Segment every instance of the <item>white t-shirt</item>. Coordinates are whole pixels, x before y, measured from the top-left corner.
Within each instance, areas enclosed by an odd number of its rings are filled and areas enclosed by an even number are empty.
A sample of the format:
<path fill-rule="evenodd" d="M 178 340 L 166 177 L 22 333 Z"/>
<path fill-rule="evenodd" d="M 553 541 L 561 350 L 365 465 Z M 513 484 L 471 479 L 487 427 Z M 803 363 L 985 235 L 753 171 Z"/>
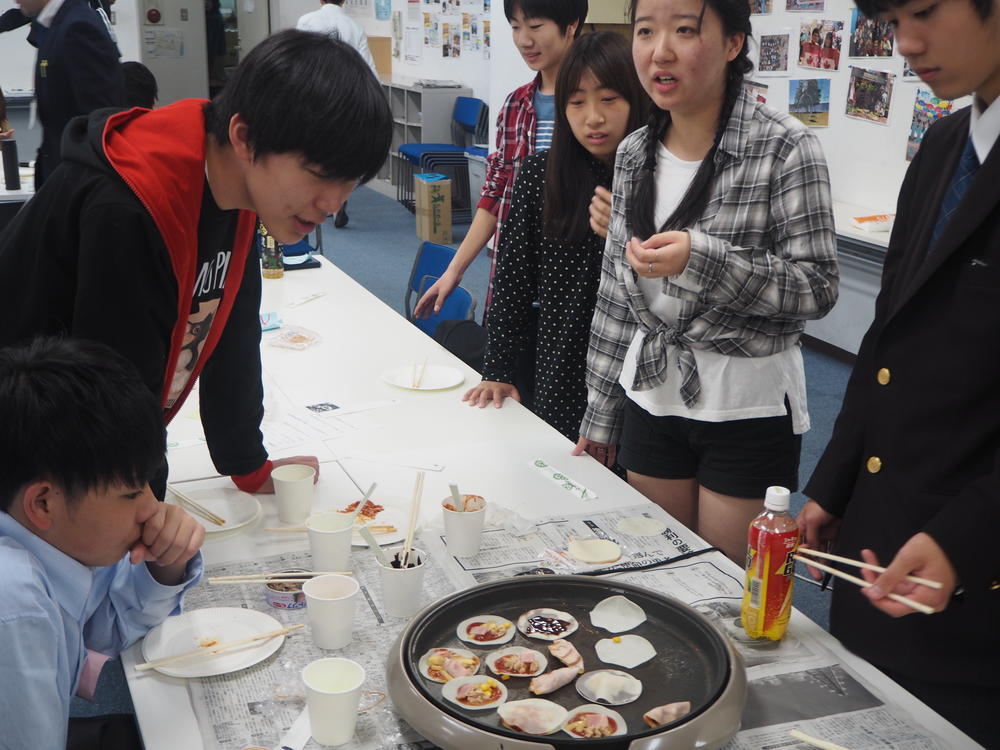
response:
<path fill-rule="evenodd" d="M 626 353 L 619 381 L 631 400 L 654 416 L 679 416 L 700 421 L 719 422 L 753 418 L 782 416 L 787 413 L 784 403 L 786 395 L 792 410 L 793 431 L 798 435 L 809 429 L 803 362 L 800 349 L 796 346 L 766 357 L 732 356 L 709 350 L 692 348 L 701 385 L 699 399 L 692 408 L 686 407 L 680 393 L 681 380 L 677 364 L 678 356 L 676 347 L 668 346 L 667 382 L 648 390 L 632 391 L 637 364 L 637 357 L 644 334 L 639 330 Z M 655 175 L 656 199 L 655 226 L 661 226 L 678 206 L 701 164 L 679 159 L 658 143 Z M 639 278 L 637 283 L 652 314 L 669 325 L 678 320 L 680 299 L 663 294 L 662 279 Z"/>
<path fill-rule="evenodd" d="M 342 7 L 331 3 L 324 3 L 318 10 L 305 14 L 299 18 L 296 28 L 300 30 L 322 33 L 346 43 L 356 49 L 378 79 L 379 75 L 369 48 L 366 34 L 362 26 L 346 14 Z"/>

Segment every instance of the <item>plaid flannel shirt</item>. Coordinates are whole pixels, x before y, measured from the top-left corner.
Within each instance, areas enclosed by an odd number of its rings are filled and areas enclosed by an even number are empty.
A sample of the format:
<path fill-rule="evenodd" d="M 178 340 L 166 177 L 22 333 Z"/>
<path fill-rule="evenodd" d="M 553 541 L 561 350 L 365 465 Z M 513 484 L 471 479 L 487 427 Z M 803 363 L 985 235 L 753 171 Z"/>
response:
<path fill-rule="evenodd" d="M 500 232 L 509 212 L 512 201 L 515 178 L 524 160 L 534 152 L 536 117 L 533 99 L 541 83 L 540 73 L 533 81 L 518 88 L 509 94 L 497 118 L 496 150 L 488 156 L 486 166 L 486 178 L 477 207 L 490 211 L 497 217 L 497 226 L 494 236 L 494 250 L 484 308 L 484 316 L 491 303 L 493 282 L 496 269 L 496 254 L 500 246 Z"/>
<path fill-rule="evenodd" d="M 591 334 L 587 365 L 588 404 L 580 434 L 596 442 L 615 443 L 619 439 L 625 391 L 619 383 L 624 357 L 638 329 L 643 334 L 633 388 L 642 391 L 667 381 L 667 347 L 677 347 L 681 394 L 688 407 L 697 402 L 700 388 L 693 347 L 735 356 L 758 357 L 771 355 L 796 344 L 808 319 L 820 318 L 832 309 L 837 297 L 839 279 L 828 172 L 817 138 L 792 118 L 756 103 L 744 90 L 737 101 L 714 155 L 716 170 L 708 202 L 701 218 L 688 230 L 691 240 L 691 256 L 682 274 L 663 279 L 663 292 L 680 300 L 680 312 L 675 326 L 666 324 L 650 312 L 625 255 L 625 246 L 633 231 L 623 210 L 644 165 L 647 128 L 640 129 L 625 139 L 619 147 L 613 184 L 612 212 Z"/>

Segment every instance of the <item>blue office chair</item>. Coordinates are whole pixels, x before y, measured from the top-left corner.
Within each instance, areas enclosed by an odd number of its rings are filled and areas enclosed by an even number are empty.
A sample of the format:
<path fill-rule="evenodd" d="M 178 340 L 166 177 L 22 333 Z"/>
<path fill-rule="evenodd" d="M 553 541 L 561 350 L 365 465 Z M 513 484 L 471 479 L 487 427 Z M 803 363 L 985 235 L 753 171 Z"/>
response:
<path fill-rule="evenodd" d="M 428 335 L 434 337 L 437 328 L 440 323 L 450 320 L 471 320 L 474 316 L 476 305 L 476 300 L 474 295 L 462 286 L 457 286 L 444 302 L 439 312 L 423 319 L 412 319 L 413 323 Z M 418 299 L 439 277 L 431 275 L 424 275 L 421 280 L 418 290 Z"/>
<path fill-rule="evenodd" d="M 456 251 L 450 247 L 427 241 L 420 244 L 411 270 L 404 299 L 404 309 L 407 320 L 414 322 L 413 313 L 414 300 L 412 295 L 416 294 L 416 302 L 420 299 L 423 293 L 420 288 L 421 281 L 426 276 L 441 277 L 455 255 Z"/>

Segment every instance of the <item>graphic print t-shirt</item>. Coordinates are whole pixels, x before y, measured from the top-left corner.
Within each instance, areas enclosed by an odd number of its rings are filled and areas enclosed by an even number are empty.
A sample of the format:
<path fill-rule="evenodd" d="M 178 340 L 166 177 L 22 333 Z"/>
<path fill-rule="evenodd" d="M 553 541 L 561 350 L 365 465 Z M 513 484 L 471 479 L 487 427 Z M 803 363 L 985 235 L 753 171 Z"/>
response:
<path fill-rule="evenodd" d="M 215 320 L 217 311 L 225 291 L 225 282 L 231 258 L 239 210 L 222 210 L 217 205 L 206 180 L 198 228 L 198 261 L 193 296 L 185 333 L 175 367 L 165 408 L 171 408 L 183 392 L 196 366 Z"/>

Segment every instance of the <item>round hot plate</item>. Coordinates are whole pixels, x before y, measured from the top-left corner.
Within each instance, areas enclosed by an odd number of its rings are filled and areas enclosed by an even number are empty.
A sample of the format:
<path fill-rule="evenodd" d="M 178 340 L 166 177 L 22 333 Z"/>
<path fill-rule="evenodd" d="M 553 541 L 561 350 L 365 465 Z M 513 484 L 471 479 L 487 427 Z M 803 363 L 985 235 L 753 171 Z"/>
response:
<path fill-rule="evenodd" d="M 392 649 L 387 665 L 389 692 L 398 711 L 419 733 L 444 748 L 580 748 L 647 750 L 688 747 L 719 748 L 737 731 L 745 699 L 745 675 L 740 657 L 707 619 L 683 603 L 635 585 L 580 576 L 517 577 L 485 584 L 437 601 L 415 616 Z M 503 647 L 459 641 L 456 630 L 459 623 L 479 614 L 497 615 L 516 623 L 522 612 L 543 607 L 560 610 L 577 618 L 579 629 L 567 637 L 582 656 L 587 673 L 599 669 L 623 670 L 642 682 L 641 697 L 625 705 L 609 706 L 624 718 L 628 731 L 623 735 L 599 739 L 581 739 L 561 731 L 545 736 L 528 735 L 503 726 L 496 710 L 467 710 L 443 698 L 442 685 L 424 678 L 418 671 L 419 658 L 433 647 L 466 648 L 483 659 L 487 653 L 506 646 L 521 646 L 540 651 L 549 658 L 548 671 L 564 666 L 547 652 L 548 641 L 530 638 L 519 632 Z M 633 669 L 600 661 L 594 647 L 599 640 L 627 633 L 611 633 L 590 623 L 590 612 L 602 599 L 621 594 L 642 608 L 647 619 L 626 634 L 642 636 L 652 644 L 656 655 Z M 578 694 L 575 681 L 549 694 L 537 697 L 528 691 L 529 678 L 512 677 L 504 682 L 509 701 L 540 697 L 570 709 L 592 702 Z M 652 708 L 680 701 L 691 701 L 691 712 L 672 722 L 656 728 L 648 727 L 641 716 Z M 483 664 L 479 675 L 493 676 Z"/>

